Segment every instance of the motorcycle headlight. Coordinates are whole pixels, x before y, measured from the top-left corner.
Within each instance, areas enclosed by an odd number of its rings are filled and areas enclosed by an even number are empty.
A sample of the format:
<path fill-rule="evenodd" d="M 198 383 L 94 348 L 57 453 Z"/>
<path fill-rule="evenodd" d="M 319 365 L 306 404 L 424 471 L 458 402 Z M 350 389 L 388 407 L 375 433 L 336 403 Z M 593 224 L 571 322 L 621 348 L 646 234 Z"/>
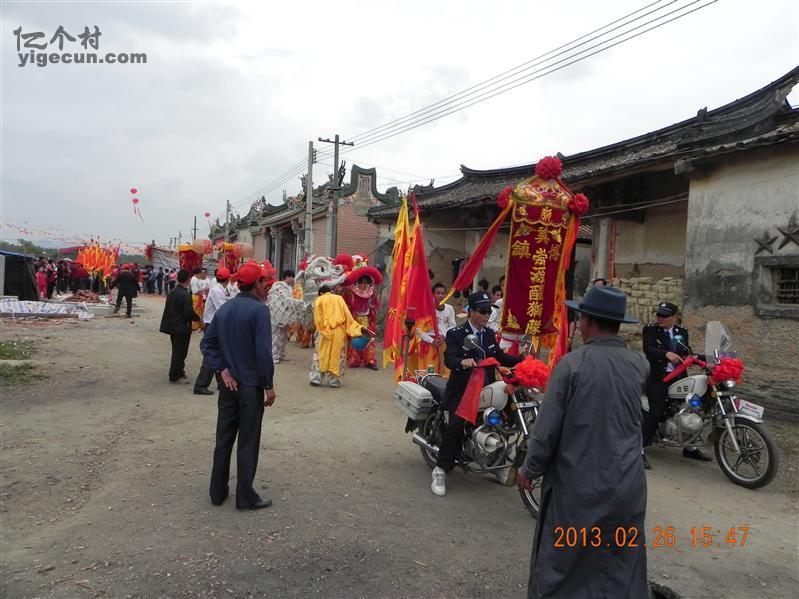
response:
<path fill-rule="evenodd" d="M 498 409 L 492 408 L 488 408 L 484 413 L 484 421 L 487 425 L 492 426 L 496 426 L 500 425 L 502 421 L 502 417 Z"/>
<path fill-rule="evenodd" d="M 731 379 L 729 379 L 721 382 L 721 388 L 728 390 L 733 388 L 737 385 L 736 384 L 735 380 Z"/>

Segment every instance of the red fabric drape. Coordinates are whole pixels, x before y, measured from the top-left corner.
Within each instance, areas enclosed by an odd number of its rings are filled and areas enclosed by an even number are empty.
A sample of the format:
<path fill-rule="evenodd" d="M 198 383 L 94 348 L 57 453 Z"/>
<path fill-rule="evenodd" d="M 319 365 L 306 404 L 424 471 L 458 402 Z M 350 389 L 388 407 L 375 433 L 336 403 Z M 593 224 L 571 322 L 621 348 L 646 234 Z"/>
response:
<path fill-rule="evenodd" d="M 475 425 L 479 408 L 480 394 L 485 379 L 484 370 L 487 367 L 499 366 L 499 362 L 494 358 L 489 358 L 479 362 L 477 367 L 473 368 L 468 383 L 456 412 L 455 415 Z"/>

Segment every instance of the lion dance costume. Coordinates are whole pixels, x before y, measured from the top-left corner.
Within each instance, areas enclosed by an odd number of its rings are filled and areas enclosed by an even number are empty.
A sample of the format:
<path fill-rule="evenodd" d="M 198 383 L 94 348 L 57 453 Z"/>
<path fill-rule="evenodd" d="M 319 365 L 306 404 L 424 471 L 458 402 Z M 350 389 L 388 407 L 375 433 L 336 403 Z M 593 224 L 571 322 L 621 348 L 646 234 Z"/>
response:
<path fill-rule="evenodd" d="M 352 267 L 345 280 L 345 287 L 342 295 L 354 319 L 362 326 L 372 331 L 376 331 L 379 308 L 379 296 L 375 291 L 375 287 L 382 284 L 382 276 L 376 268 L 368 265 L 366 259 L 355 254 L 352 258 Z M 347 350 L 347 363 L 350 368 L 355 368 L 363 366 L 374 370 L 378 370 L 374 343 L 370 343 L 364 350 L 356 350 L 350 343 Z"/>

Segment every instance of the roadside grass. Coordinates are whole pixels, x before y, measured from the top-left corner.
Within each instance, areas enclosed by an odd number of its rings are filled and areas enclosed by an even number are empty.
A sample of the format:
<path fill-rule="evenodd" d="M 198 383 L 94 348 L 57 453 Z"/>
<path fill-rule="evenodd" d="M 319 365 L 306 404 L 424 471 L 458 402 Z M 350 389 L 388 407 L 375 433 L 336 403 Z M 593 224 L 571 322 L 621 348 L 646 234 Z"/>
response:
<path fill-rule="evenodd" d="M 0 360 L 20 360 L 29 359 L 35 352 L 35 347 L 33 341 L 25 340 L 10 340 L 8 341 L 0 341 Z"/>
<path fill-rule="evenodd" d="M 0 385 L 19 385 L 46 378 L 37 372 L 37 367 L 31 364 L 25 363 L 17 365 L 11 365 L 0 362 Z"/>
<path fill-rule="evenodd" d="M 8 363 L 0 362 L 0 385 L 19 385 L 46 378 L 37 372 L 37 366 L 29 363 L 12 364 Z M 19 340 L 10 340 L 8 341 L 0 341 L 0 360 L 26 360 L 32 357 L 35 352 L 35 346 L 33 341 Z"/>

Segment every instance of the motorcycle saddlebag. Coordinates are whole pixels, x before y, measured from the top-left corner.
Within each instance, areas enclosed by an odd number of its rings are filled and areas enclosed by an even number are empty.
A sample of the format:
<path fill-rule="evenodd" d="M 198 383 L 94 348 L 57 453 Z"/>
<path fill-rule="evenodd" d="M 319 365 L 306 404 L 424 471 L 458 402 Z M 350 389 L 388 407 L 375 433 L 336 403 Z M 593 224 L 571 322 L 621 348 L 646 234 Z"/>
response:
<path fill-rule="evenodd" d="M 431 393 L 423 387 L 415 383 L 407 381 L 400 381 L 397 386 L 394 393 L 394 398 L 395 402 L 403 413 L 409 418 L 413 420 L 425 420 L 432 410 L 433 404 L 433 398 Z"/>

